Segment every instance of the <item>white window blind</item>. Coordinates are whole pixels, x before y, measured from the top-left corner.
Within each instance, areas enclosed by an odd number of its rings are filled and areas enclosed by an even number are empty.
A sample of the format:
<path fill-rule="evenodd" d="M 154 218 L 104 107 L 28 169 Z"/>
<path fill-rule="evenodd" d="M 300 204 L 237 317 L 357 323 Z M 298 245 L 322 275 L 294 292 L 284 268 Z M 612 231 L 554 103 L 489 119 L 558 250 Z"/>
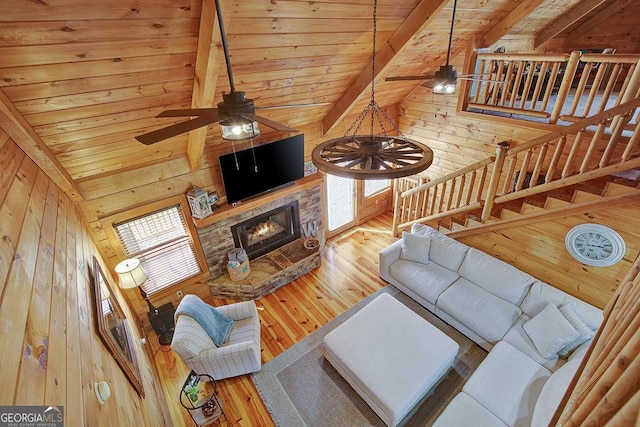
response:
<path fill-rule="evenodd" d="M 391 181 L 388 179 L 384 179 L 380 180 L 364 180 L 364 197 L 369 197 L 377 193 L 387 190 L 390 186 Z"/>
<path fill-rule="evenodd" d="M 124 252 L 128 258 L 138 258 L 149 279 L 142 286 L 143 290 L 149 295 L 156 293 L 167 287 L 200 273 L 201 270 L 181 207 L 177 205 L 114 225 Z"/>
<path fill-rule="evenodd" d="M 327 197 L 327 216 L 328 228 L 331 232 L 353 221 L 354 219 L 354 194 L 355 188 L 353 179 L 335 176 L 330 174 L 326 176 Z"/>

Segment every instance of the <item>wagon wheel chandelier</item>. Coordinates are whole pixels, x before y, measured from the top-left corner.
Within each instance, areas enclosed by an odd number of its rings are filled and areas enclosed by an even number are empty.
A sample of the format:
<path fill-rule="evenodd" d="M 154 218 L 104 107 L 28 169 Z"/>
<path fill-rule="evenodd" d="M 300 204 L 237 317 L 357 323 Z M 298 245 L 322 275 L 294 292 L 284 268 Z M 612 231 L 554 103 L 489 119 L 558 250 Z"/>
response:
<path fill-rule="evenodd" d="M 406 138 L 386 113 L 375 101 L 376 24 L 377 0 L 374 0 L 373 17 L 373 32 L 371 98 L 369 103 L 358 116 L 342 137 L 326 141 L 315 147 L 312 153 L 312 160 L 317 169 L 328 174 L 355 179 L 390 179 L 417 174 L 430 166 L 433 160 L 433 153 L 431 149 L 420 143 Z M 370 117 L 370 134 L 357 134 L 366 117 Z M 386 134 L 385 120 L 397 135 L 391 136 Z M 374 126 L 376 120 L 383 134 L 374 135 Z"/>

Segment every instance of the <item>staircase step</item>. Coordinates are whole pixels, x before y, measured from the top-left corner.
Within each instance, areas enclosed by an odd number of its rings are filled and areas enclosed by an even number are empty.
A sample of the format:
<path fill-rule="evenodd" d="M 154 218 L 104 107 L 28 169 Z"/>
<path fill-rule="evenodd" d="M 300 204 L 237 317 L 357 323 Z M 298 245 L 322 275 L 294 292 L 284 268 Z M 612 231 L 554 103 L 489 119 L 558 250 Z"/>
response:
<path fill-rule="evenodd" d="M 545 208 L 549 210 L 552 209 L 561 208 L 572 205 L 571 204 L 571 202 L 560 199 L 553 197 L 548 197 L 545 206 Z"/>
<path fill-rule="evenodd" d="M 535 213 L 541 212 L 547 210 L 543 207 L 541 207 L 536 205 L 530 204 L 528 202 L 523 205 L 523 206 L 520 212 L 521 215 L 525 215 Z"/>
<path fill-rule="evenodd" d="M 582 191 L 576 191 L 573 198 L 572 203 L 577 204 L 577 203 L 590 202 L 602 198 L 602 196 L 588 192 Z"/>
<path fill-rule="evenodd" d="M 634 186 L 630 186 L 613 181 L 608 183 L 609 184 L 605 187 L 604 196 L 613 196 L 630 193 L 634 191 L 633 188 L 638 188 Z"/>

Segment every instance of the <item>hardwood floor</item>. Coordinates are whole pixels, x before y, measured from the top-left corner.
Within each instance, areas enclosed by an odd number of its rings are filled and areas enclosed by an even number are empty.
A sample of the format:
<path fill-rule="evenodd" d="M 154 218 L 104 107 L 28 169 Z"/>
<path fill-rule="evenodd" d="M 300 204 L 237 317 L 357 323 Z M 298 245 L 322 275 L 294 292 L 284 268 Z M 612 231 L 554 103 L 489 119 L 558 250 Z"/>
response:
<path fill-rule="evenodd" d="M 378 277 L 378 252 L 396 239 L 391 234 L 392 213 L 387 213 L 330 239 L 325 246 L 320 267 L 291 283 L 256 301 L 261 322 L 262 364 L 267 362 L 364 298 L 385 286 L 385 282 Z M 212 425 L 229 426 L 270 426 L 274 425 L 249 375 L 218 381 L 218 388 L 226 418 L 222 417 Z M 171 351 L 157 351 L 154 359 L 175 426 L 194 426 L 186 410 L 180 406 L 178 399 L 179 390 L 189 370 Z M 214 305 L 222 305 L 235 301 L 211 298 L 208 302 Z"/>

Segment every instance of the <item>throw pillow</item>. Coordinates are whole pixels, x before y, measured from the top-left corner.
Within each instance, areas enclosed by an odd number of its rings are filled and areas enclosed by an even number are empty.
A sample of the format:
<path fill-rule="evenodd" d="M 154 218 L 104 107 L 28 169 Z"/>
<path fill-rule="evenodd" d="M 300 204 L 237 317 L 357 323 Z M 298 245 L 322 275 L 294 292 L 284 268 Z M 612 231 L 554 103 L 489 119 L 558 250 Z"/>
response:
<path fill-rule="evenodd" d="M 429 255 L 431 239 L 429 237 L 411 233 L 403 232 L 402 237 L 402 246 L 400 255 L 400 259 L 427 264 L 429 263 Z"/>
<path fill-rule="evenodd" d="M 570 304 L 563 304 L 559 310 L 563 315 L 580 334 L 581 335 L 572 342 L 568 344 L 559 351 L 558 355 L 563 358 L 567 358 L 572 351 L 585 342 L 592 338 L 595 334 L 593 330 L 592 330 L 583 322 Z"/>
<path fill-rule="evenodd" d="M 540 313 L 525 323 L 523 327 L 539 353 L 546 359 L 553 359 L 561 349 L 578 338 L 580 334 L 562 314 L 554 304 L 548 304 Z"/>

